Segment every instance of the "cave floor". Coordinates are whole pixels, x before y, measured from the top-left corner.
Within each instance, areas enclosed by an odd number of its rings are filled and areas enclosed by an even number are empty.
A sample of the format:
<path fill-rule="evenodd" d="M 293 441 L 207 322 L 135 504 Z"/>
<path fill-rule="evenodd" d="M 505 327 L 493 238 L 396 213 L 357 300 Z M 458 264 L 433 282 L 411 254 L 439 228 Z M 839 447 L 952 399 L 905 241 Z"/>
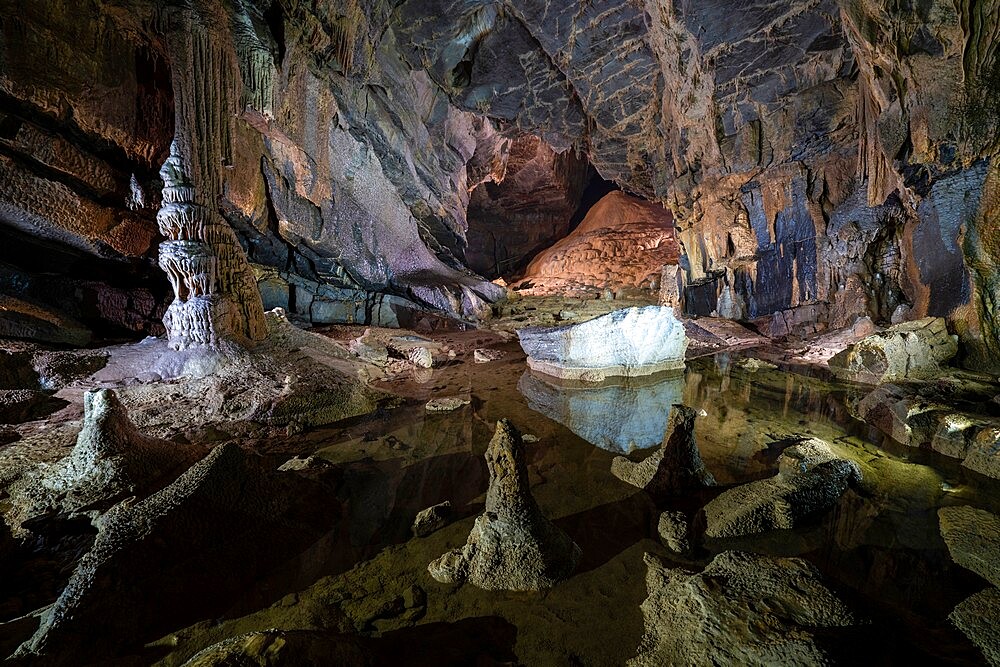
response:
<path fill-rule="evenodd" d="M 980 663 L 980 653 L 946 618 L 956 604 L 985 587 L 982 581 L 953 562 L 938 529 L 937 508 L 967 503 L 1000 513 L 1000 482 L 977 475 L 935 452 L 902 447 L 850 416 L 844 404 L 854 389 L 814 371 L 744 368 L 739 360 L 752 354 L 777 361 L 795 355 L 773 346 L 753 349 L 752 331 L 742 334 L 705 319 L 701 327 L 722 342 L 705 337 L 685 371 L 596 388 L 556 384 L 527 370 L 524 355 L 502 323 L 496 330 L 442 332 L 417 336 L 443 354 L 432 369 L 406 369 L 393 373 L 368 371 L 368 385 L 397 398 L 374 411 L 316 428 L 176 429 L 175 439 L 233 440 L 278 465 L 292 456 L 315 457 L 336 469 L 336 510 L 331 506 L 330 530 L 313 536 L 306 549 L 261 543 L 258 548 L 281 554 L 278 565 L 245 586 L 241 594 L 223 601 L 193 598 L 170 632 L 142 637 L 132 656 L 137 662 L 179 666 L 207 647 L 225 639 L 275 628 L 318 642 L 354 647 L 380 665 L 389 659 L 411 664 L 619 665 L 634 654 L 644 630 L 640 605 L 647 596 L 643 553 L 653 553 L 675 565 L 698 570 L 720 552 L 733 549 L 805 558 L 819 568 L 829 585 L 869 623 L 818 639 L 837 661 L 865 664 Z M 437 583 L 427 573 L 428 562 L 463 543 L 483 505 L 488 479 L 483 455 L 497 419 L 506 417 L 530 437 L 528 464 L 532 491 L 543 512 L 579 544 L 584 556 L 572 578 L 541 593 L 506 593 Z M 725 488 L 774 475 L 781 448 L 797 436 L 814 436 L 833 443 L 839 453 L 865 463 L 865 484 L 844 494 L 834 509 L 793 530 L 774 531 L 743 538 L 711 539 L 694 519 L 695 550 L 682 557 L 661 545 L 656 526 L 661 511 L 678 510 L 691 516 Z M 609 474 L 612 457 L 658 446 L 672 402 L 704 410 L 695 431 L 702 458 L 720 485 L 660 504 Z M 71 562 L 60 565 L 22 564 L 20 585 L 0 590 L 0 623 L 18 616 L 57 592 Z M 410 527 L 418 511 L 447 499 L 455 508 L 457 520 L 424 538 L 413 538 Z M 51 428 L 62 434 L 43 458 L 52 459 L 72 446 L 73 410 Z M 453 411 L 429 412 L 427 400 L 457 396 L 469 402 Z M 364 327 L 330 327 L 323 334 L 342 343 L 359 336 Z M 482 348 L 500 351 L 501 359 L 475 364 L 472 353 Z M 23 621 L 3 627 L 23 639 L 31 624 Z M 716 352 L 727 341 L 743 349 Z M 592 317 L 586 303 L 575 307 Z"/>

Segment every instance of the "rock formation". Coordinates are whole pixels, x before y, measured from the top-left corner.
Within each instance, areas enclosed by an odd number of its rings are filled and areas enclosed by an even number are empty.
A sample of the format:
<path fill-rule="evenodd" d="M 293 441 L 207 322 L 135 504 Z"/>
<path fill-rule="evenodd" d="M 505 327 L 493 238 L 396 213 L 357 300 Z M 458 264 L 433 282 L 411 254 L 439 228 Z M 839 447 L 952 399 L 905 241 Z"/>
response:
<path fill-rule="evenodd" d="M 163 204 L 157 216 L 160 233 L 167 239 L 160 244 L 159 263 L 169 278 L 176 297 L 163 316 L 168 338 L 174 349 L 185 349 L 193 345 L 221 346 L 225 340 L 249 347 L 267 334 L 262 304 L 253 275 L 233 230 L 212 208 L 197 202 L 196 188 L 176 141 L 171 145 L 171 153 L 161 170 Z"/>
<path fill-rule="evenodd" d="M 949 334 L 945 320 L 941 317 L 924 319 L 894 325 L 885 331 L 873 334 L 852 345 L 829 360 L 829 367 L 839 377 L 869 384 L 876 384 L 928 378 L 940 373 L 942 369 L 958 352 L 957 338 Z"/>
<path fill-rule="evenodd" d="M 1000 665 L 1000 632 L 997 628 L 996 620 L 1000 615 L 1000 589 L 992 587 L 971 596 L 956 606 L 948 618 L 957 627 L 982 651 L 983 655 L 991 666 Z"/>
<path fill-rule="evenodd" d="M 861 471 L 856 462 L 837 457 L 824 442 L 810 439 L 786 449 L 779 461 L 779 473 L 773 477 L 741 485 L 726 491 L 707 504 L 703 510 L 707 519 L 706 535 L 717 538 L 745 536 L 772 530 L 794 528 L 804 519 L 830 509 L 840 498 L 849 485 L 861 481 Z"/>
<path fill-rule="evenodd" d="M 715 480 L 702 461 L 694 434 L 694 422 L 698 415 L 697 410 L 681 404 L 675 404 L 672 408 L 664 437 L 660 448 L 642 461 L 637 463 L 620 456 L 613 459 L 611 469 L 612 474 L 624 481 L 646 491 L 655 497 L 661 497 L 681 495 L 715 484 Z"/>
<path fill-rule="evenodd" d="M 662 665 L 754 665 L 827 664 L 830 658 L 815 640 L 814 628 L 847 628 L 859 622 L 851 611 L 824 583 L 817 569 L 806 561 L 796 558 L 772 558 L 746 553 L 729 551 L 717 555 L 701 573 L 692 574 L 681 569 L 669 569 L 653 556 L 646 554 L 648 596 L 641 606 L 645 623 L 645 631 L 636 656 L 626 663 L 632 667 L 652 667 Z"/>
<path fill-rule="evenodd" d="M 975 572 L 995 586 L 1000 586 L 1000 518 L 986 511 L 967 506 L 945 507 L 938 510 L 941 534 L 954 561 L 959 565 Z"/>
<path fill-rule="evenodd" d="M 686 516 L 683 512 L 675 511 L 666 511 L 661 514 L 657 526 L 657 532 L 666 546 L 677 554 L 686 554 L 690 549 L 690 527 Z"/>
<path fill-rule="evenodd" d="M 634 377 L 683 368 L 688 341 L 683 325 L 676 317 L 671 307 L 647 306 L 616 311 L 583 323 L 560 327 L 538 327 L 524 328 L 517 331 L 519 341 L 528 358 L 528 365 L 534 370 L 559 378 L 598 382 L 610 377 Z"/>
<path fill-rule="evenodd" d="M 453 513 L 453 509 L 450 501 L 446 501 L 425 509 L 418 513 L 414 521 L 412 528 L 413 534 L 417 537 L 424 537 L 447 525 L 452 519 Z"/>
<path fill-rule="evenodd" d="M 535 257 L 528 266 L 519 285 L 523 286 L 522 293 L 547 294 L 597 293 L 606 288 L 616 291 L 626 288 L 658 289 L 664 265 L 676 265 L 679 254 L 670 212 L 661 206 L 618 192 L 609 193 L 591 208 L 579 226 L 563 239 Z"/>
<path fill-rule="evenodd" d="M 486 460 L 490 475 L 485 512 L 477 518 L 466 545 L 445 554 L 429 564 L 428 570 L 435 579 L 444 583 L 470 583 L 485 590 L 538 590 L 551 587 L 571 574 L 580 558 L 580 548 L 566 534 L 543 515 L 530 492 L 527 465 L 520 433 L 506 420 L 500 420 L 486 453 Z"/>

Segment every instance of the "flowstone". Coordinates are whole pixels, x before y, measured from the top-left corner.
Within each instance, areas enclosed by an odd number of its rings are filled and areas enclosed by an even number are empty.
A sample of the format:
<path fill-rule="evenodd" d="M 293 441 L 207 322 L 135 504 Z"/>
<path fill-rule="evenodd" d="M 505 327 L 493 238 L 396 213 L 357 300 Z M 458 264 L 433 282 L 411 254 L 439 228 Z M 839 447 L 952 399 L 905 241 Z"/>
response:
<path fill-rule="evenodd" d="M 823 582 L 817 569 L 806 561 L 796 558 L 774 558 L 747 553 L 730 551 L 721 553 L 700 573 L 668 568 L 656 557 L 646 554 L 648 596 L 641 606 L 646 627 L 636 657 L 628 661 L 629 667 L 658 667 L 662 665 L 811 665 L 828 663 L 828 655 L 815 643 L 812 628 L 849 627 L 857 622 L 853 613 Z"/>
<path fill-rule="evenodd" d="M 661 447 L 641 462 L 635 462 L 620 456 L 612 460 L 611 472 L 621 480 L 646 491 L 655 497 L 679 495 L 716 484 L 715 479 L 703 464 L 694 434 L 694 422 L 698 414 L 693 408 L 680 404 L 675 404 L 672 409 Z"/>
<path fill-rule="evenodd" d="M 465 546 L 448 552 L 429 564 L 428 569 L 434 579 L 443 583 L 461 583 L 466 581 L 482 589 L 522 591 L 549 588 L 570 575 L 579 561 L 581 550 L 564 532 L 549 521 L 542 513 L 530 492 L 527 467 L 520 433 L 508 420 L 501 419 L 485 454 L 490 476 L 485 512 L 477 518 Z"/>

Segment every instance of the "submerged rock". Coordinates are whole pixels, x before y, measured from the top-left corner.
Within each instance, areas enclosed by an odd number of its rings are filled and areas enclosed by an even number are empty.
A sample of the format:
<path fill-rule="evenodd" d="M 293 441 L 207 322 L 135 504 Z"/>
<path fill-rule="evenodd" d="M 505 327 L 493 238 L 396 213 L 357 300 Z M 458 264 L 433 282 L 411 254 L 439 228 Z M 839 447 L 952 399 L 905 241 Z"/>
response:
<path fill-rule="evenodd" d="M 953 560 L 959 565 L 976 573 L 996 586 L 1000 586 L 1000 518 L 989 512 L 968 506 L 940 508 L 938 512 L 940 531 Z"/>
<path fill-rule="evenodd" d="M 660 448 L 641 462 L 636 463 L 624 457 L 617 457 L 612 461 L 611 472 L 618 478 L 655 496 L 679 495 L 716 484 L 714 478 L 704 465 L 694 436 L 694 422 L 698 413 L 687 405 L 675 404 L 672 410 L 665 435 Z"/>
<path fill-rule="evenodd" d="M 949 333 L 944 318 L 929 317 L 895 325 L 885 331 L 873 334 L 852 345 L 829 360 L 829 366 L 835 375 L 844 379 L 871 384 L 929 378 L 935 376 L 958 353 L 957 338 Z"/>
<path fill-rule="evenodd" d="M 856 462 L 836 457 L 826 444 L 816 439 L 811 439 L 787 449 L 779 460 L 779 473 L 770 478 L 741 485 L 726 491 L 706 505 L 704 509 L 707 520 L 706 534 L 711 537 L 735 537 L 755 534 L 772 530 L 794 528 L 802 519 L 832 508 L 850 484 L 861 481 L 861 471 Z"/>
<path fill-rule="evenodd" d="M 520 433 L 506 419 L 499 421 L 486 453 L 486 458 L 490 476 L 485 512 L 477 518 L 466 545 L 445 554 L 429 564 L 428 569 L 433 578 L 443 583 L 461 583 L 466 581 L 480 588 L 490 590 L 538 590 L 550 587 L 569 576 L 577 565 L 582 552 L 572 539 L 543 515 L 530 492 L 527 467 Z"/>
<path fill-rule="evenodd" d="M 988 663 L 994 667 L 1000 664 L 1000 628 L 996 622 L 1000 615 L 1000 590 L 994 587 L 982 591 L 968 598 L 956 606 L 948 618 L 957 627 L 981 650 Z"/>
<path fill-rule="evenodd" d="M 486 348 L 478 348 L 474 350 L 474 363 L 479 364 L 488 363 L 502 359 L 506 356 L 505 352 L 501 350 L 490 349 Z"/>
<path fill-rule="evenodd" d="M 561 327 L 534 327 L 517 330 L 520 343 L 528 358 L 528 365 L 534 370 L 560 378 L 599 381 L 609 377 L 634 377 L 683 368 L 688 341 L 683 325 L 675 316 L 672 307 L 649 306 L 619 310 L 583 323 Z"/>
<path fill-rule="evenodd" d="M 669 568 L 652 555 L 646 554 L 648 596 L 641 606 L 646 627 L 636 657 L 627 662 L 632 667 L 659 667 L 663 665 L 798 665 L 827 664 L 829 658 L 814 640 L 812 628 L 848 627 L 857 623 L 855 615 L 822 581 L 821 576 L 814 566 L 799 558 L 774 558 L 739 552 L 724 552 L 715 557 L 700 574 Z"/>
<path fill-rule="evenodd" d="M 417 514 L 412 527 L 413 534 L 417 537 L 424 537 L 434 532 L 447 525 L 452 519 L 453 513 L 453 509 L 450 501 L 446 501 L 439 504 L 432 506 L 421 511 Z"/>
<path fill-rule="evenodd" d="M 460 397 L 444 397 L 432 399 L 425 404 L 425 409 L 430 412 L 440 412 L 453 411 L 471 403 L 471 399 Z"/>

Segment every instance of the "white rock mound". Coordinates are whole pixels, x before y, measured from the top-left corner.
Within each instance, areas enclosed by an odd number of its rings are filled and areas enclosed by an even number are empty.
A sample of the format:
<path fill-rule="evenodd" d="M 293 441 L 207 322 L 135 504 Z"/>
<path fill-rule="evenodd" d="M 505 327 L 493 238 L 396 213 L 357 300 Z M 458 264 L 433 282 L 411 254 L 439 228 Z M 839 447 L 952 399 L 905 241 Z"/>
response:
<path fill-rule="evenodd" d="M 659 306 L 648 306 L 619 310 L 583 323 L 564 327 L 532 327 L 518 330 L 519 341 L 528 358 L 528 364 L 533 370 L 560 378 L 598 382 L 610 377 L 630 377 L 648 375 L 663 371 L 683 368 L 688 339 L 682 323 L 677 319 L 672 308 Z"/>

